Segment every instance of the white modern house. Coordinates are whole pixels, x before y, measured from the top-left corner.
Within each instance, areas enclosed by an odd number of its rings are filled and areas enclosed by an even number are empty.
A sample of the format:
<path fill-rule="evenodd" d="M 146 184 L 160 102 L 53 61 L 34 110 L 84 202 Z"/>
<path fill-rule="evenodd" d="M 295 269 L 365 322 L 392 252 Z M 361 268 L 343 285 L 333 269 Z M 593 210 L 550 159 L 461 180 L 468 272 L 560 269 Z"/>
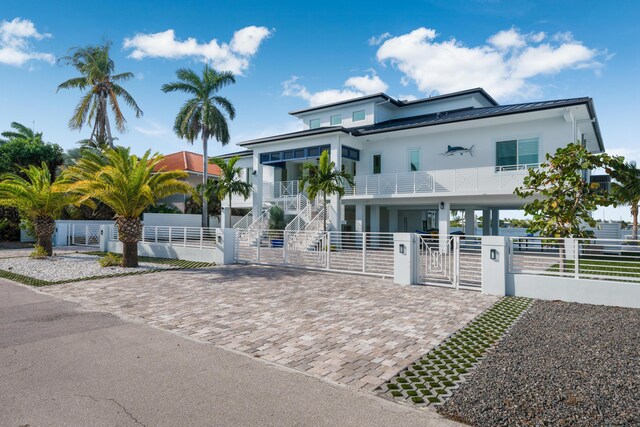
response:
<path fill-rule="evenodd" d="M 483 234 L 497 234 L 500 209 L 519 209 L 524 202 L 512 193 L 530 169 L 542 162 L 546 153 L 551 153 L 573 141 L 580 141 L 593 152 L 602 152 L 604 148 L 592 99 L 588 97 L 506 105 L 500 105 L 481 87 L 412 101 L 402 101 L 381 93 L 290 112 L 304 123 L 304 130 L 239 143 L 248 150 L 243 152 L 241 164 L 254 187 L 252 199 L 245 201 L 238 199 L 237 207 L 250 203 L 254 211 L 235 226 L 243 228 L 262 226 L 271 205 L 283 206 L 291 229 L 316 228 L 323 209 L 327 209 L 331 230 L 343 231 L 390 232 L 437 231 L 442 235 L 449 235 L 450 210 L 465 211 L 465 234 L 474 234 L 476 212 L 483 216 Z M 326 207 L 317 201 L 309 200 L 299 190 L 299 181 L 303 172 L 302 163 L 316 160 L 324 149 L 329 151 L 333 162 L 354 176 L 355 184 L 341 200 L 334 195 Z"/>

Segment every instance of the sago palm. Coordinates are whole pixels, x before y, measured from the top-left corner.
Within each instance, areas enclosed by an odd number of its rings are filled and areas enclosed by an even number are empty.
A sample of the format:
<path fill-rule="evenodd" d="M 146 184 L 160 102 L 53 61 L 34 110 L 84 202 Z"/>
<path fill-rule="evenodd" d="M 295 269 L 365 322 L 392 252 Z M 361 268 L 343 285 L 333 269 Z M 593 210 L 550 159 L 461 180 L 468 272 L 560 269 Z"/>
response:
<path fill-rule="evenodd" d="M 42 133 L 36 133 L 33 129 L 26 126 L 20 123 L 16 122 L 12 122 L 10 126 L 13 130 L 5 131 L 0 134 L 4 138 L 0 139 L 0 144 L 15 140 L 19 141 L 23 143 L 42 143 Z"/>
<path fill-rule="evenodd" d="M 189 175 L 183 171 L 159 171 L 154 173 L 154 167 L 164 158 L 160 155 L 151 155 L 149 150 L 141 157 L 130 154 L 130 148 L 118 147 L 99 154 L 90 152 L 64 171 L 63 175 L 67 181 L 71 183 L 69 190 L 79 196 L 79 203 L 92 205 L 98 200 L 115 211 L 119 239 L 123 244 L 123 267 L 136 267 L 138 263 L 137 243 L 141 238 L 142 228 L 141 215 L 150 206 L 162 199 L 177 193 L 191 193 L 191 186 L 183 180 Z"/>
<path fill-rule="evenodd" d="M 343 171 L 337 170 L 334 162 L 330 160 L 328 151 L 326 150 L 321 153 L 318 164 L 311 162 L 304 163 L 303 170 L 307 172 L 300 182 L 300 191 L 306 191 L 310 199 L 314 200 L 318 194 L 322 194 L 324 205 L 324 212 L 323 217 L 324 231 L 327 231 L 327 197 L 334 194 L 338 194 L 341 198 L 345 193 L 344 185 L 347 183 L 352 186 L 354 185 L 351 175 Z"/>
<path fill-rule="evenodd" d="M 211 163 L 217 165 L 220 169 L 220 175 L 216 185 L 216 189 L 217 195 L 220 200 L 224 200 L 228 196 L 230 214 L 229 217 L 231 217 L 232 197 L 235 194 L 242 196 L 245 200 L 251 195 L 252 189 L 252 185 L 242 180 L 240 176 L 242 169 L 235 166 L 241 157 L 235 155 L 226 162 L 222 159 L 218 158 L 211 159 Z M 223 224 L 224 228 L 233 225 L 231 224 Z"/>
<path fill-rule="evenodd" d="M 52 256 L 52 236 L 55 230 L 55 220 L 66 206 L 77 202 L 77 197 L 68 192 L 67 185 L 58 178 L 52 181 L 52 176 L 47 163 L 43 162 L 40 166 L 33 165 L 21 169 L 21 175 L 11 173 L 3 174 L 0 178 L 0 205 L 13 207 L 17 208 L 22 218 L 33 224 L 38 245 L 44 248 L 48 256 Z"/>
<path fill-rule="evenodd" d="M 80 131 L 85 123 L 93 127 L 89 140 L 94 145 L 102 147 L 107 146 L 113 148 L 113 139 L 109 118 L 109 108 L 113 114 L 116 128 L 120 132 L 124 132 L 126 128 L 126 122 L 119 103 L 119 99 L 123 100 L 134 112 L 137 119 L 144 114 L 134 99 L 120 84 L 134 77 L 133 73 L 129 72 L 114 74 L 115 65 L 109 54 L 111 43 L 107 42 L 101 45 L 72 49 L 69 55 L 60 59 L 65 63 L 74 66 L 81 76 L 70 79 L 60 84 L 57 90 L 77 88 L 85 92 L 75 109 L 72 117 L 69 122 L 69 128 Z"/>
<path fill-rule="evenodd" d="M 638 240 L 638 221 L 640 198 L 640 172 L 635 163 L 625 163 L 625 165 L 617 170 L 616 182 L 612 182 L 611 189 L 612 193 L 619 203 L 630 206 L 630 212 L 632 216 L 632 239 Z"/>
<path fill-rule="evenodd" d="M 201 138 L 203 150 L 203 189 L 206 188 L 208 177 L 208 140 L 213 137 L 224 146 L 230 141 L 227 117 L 232 121 L 235 117 L 235 109 L 228 99 L 216 94 L 223 88 L 235 82 L 235 76 L 230 72 L 217 72 L 206 64 L 201 75 L 190 69 L 177 69 L 176 74 L 178 81 L 162 85 L 162 91 L 166 93 L 173 92 L 182 92 L 190 96 L 180 109 L 176 117 L 173 129 L 177 136 L 193 144 L 196 139 Z M 203 197 L 202 227 L 208 226 L 208 215 L 207 198 Z"/>

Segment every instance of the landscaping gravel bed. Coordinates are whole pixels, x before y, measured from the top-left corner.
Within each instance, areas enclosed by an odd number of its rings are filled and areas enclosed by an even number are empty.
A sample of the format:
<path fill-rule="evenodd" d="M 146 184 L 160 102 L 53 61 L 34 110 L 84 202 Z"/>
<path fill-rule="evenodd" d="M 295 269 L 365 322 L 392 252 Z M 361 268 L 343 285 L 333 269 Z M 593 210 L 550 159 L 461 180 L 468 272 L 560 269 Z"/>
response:
<path fill-rule="evenodd" d="M 83 254 L 66 254 L 62 255 L 57 255 L 50 258 L 34 259 L 27 257 L 12 258 L 0 259 L 0 270 L 6 271 L 41 280 L 45 280 L 51 282 L 74 280 L 99 276 L 105 276 L 161 269 L 173 268 L 171 265 L 145 262 L 140 262 L 138 268 L 110 267 L 101 267 L 98 262 L 99 256 Z"/>
<path fill-rule="evenodd" d="M 513 327 L 495 349 L 483 361 L 468 379 L 438 411 L 451 418 L 477 426 L 553 425 L 560 426 L 640 425 L 640 309 L 632 309 L 560 302 L 537 301 Z"/>

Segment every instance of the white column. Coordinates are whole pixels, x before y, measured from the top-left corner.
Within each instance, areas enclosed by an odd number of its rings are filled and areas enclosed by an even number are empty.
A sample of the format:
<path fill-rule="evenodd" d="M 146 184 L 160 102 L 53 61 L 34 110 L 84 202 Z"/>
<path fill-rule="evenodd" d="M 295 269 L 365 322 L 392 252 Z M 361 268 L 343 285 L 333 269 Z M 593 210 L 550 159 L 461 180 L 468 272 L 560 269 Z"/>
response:
<path fill-rule="evenodd" d="M 340 135 L 337 134 L 336 141 L 331 144 L 330 157 L 331 161 L 335 163 L 335 167 L 338 171 L 342 169 L 342 147 L 340 141 Z M 334 224 L 335 230 L 340 231 L 342 230 L 341 221 L 342 223 L 342 210 L 340 204 L 339 195 L 335 194 L 330 197 L 330 201 L 331 205 L 336 211 L 336 224 Z"/>
<path fill-rule="evenodd" d="M 254 153 L 253 160 L 253 169 L 256 173 L 253 179 L 253 194 L 252 198 L 253 206 L 253 214 L 254 220 L 258 218 L 262 213 L 263 197 L 263 166 L 260 162 L 260 153 Z"/>
<path fill-rule="evenodd" d="M 232 227 L 231 220 L 231 209 L 227 206 L 222 206 L 221 209 L 221 228 L 223 229 L 230 228 Z"/>
<path fill-rule="evenodd" d="M 507 276 L 508 272 L 507 263 L 507 238 L 499 236 L 490 236 L 482 238 L 482 292 L 486 294 L 502 296 L 507 295 Z"/>
<path fill-rule="evenodd" d="M 410 233 L 394 233 L 394 283 L 401 285 L 411 285 L 417 283 L 417 266 L 415 253 L 416 245 L 414 242 L 414 234 Z"/>
<path fill-rule="evenodd" d="M 438 215 L 439 235 L 439 246 L 441 252 L 447 252 L 448 248 L 448 242 L 450 231 L 450 202 L 440 202 L 439 207 Z"/>
<path fill-rule="evenodd" d="M 490 234 L 490 228 L 491 210 L 489 209 L 483 209 L 483 219 L 482 224 L 483 236 L 489 236 Z"/>
<path fill-rule="evenodd" d="M 475 210 L 472 208 L 466 208 L 465 211 L 465 230 L 464 228 L 465 235 L 475 235 Z"/>
<path fill-rule="evenodd" d="M 378 205 L 371 205 L 370 208 L 370 232 L 379 232 L 380 230 L 380 206 Z"/>
<path fill-rule="evenodd" d="M 492 209 L 491 212 L 491 235 L 496 236 L 500 235 L 499 234 L 499 209 Z"/>
<path fill-rule="evenodd" d="M 389 208 L 389 222 L 388 226 L 389 232 L 397 232 L 398 230 L 398 209 L 396 208 Z"/>
<path fill-rule="evenodd" d="M 355 232 L 364 232 L 366 229 L 366 206 L 362 203 L 356 203 L 355 206 Z"/>

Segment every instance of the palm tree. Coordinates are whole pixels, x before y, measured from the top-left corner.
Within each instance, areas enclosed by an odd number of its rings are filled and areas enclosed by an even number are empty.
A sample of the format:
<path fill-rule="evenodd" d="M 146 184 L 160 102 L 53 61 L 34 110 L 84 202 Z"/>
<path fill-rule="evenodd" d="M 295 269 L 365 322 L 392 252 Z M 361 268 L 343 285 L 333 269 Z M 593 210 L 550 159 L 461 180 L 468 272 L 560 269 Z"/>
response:
<path fill-rule="evenodd" d="M 616 182 L 612 182 L 611 189 L 612 193 L 619 203 L 630 205 L 630 211 L 633 220 L 632 225 L 632 239 L 638 240 L 638 221 L 640 198 L 640 171 L 634 162 L 624 164 L 621 168 L 617 170 Z"/>
<path fill-rule="evenodd" d="M 235 155 L 226 162 L 222 159 L 218 158 L 211 159 L 211 163 L 217 165 L 220 169 L 220 175 L 216 184 L 216 189 L 217 195 L 220 200 L 224 200 L 228 196 L 230 216 L 231 218 L 232 199 L 232 195 L 236 194 L 243 196 L 245 200 L 249 197 L 252 191 L 252 185 L 240 179 L 242 168 L 235 166 L 240 157 Z M 232 225 L 230 224 L 223 224 L 224 228 Z"/>
<path fill-rule="evenodd" d="M 150 206 L 156 204 L 159 200 L 177 193 L 191 193 L 191 186 L 183 180 L 188 174 L 183 171 L 159 171 L 154 173 L 154 168 L 163 158 L 160 154 L 151 155 L 149 150 L 141 157 L 130 155 L 130 148 L 118 147 L 99 154 L 87 151 L 85 156 L 64 171 L 63 176 L 71 183 L 69 191 L 79 195 L 79 203 L 95 206 L 95 201 L 101 202 L 115 211 L 119 239 L 123 244 L 123 267 L 138 267 L 138 259 L 137 242 L 141 239 L 142 228 L 141 215 Z"/>
<path fill-rule="evenodd" d="M 42 137 L 42 133 L 36 133 L 33 129 L 26 126 L 20 123 L 16 122 L 12 122 L 10 127 L 15 130 L 9 131 L 5 131 L 0 134 L 4 139 L 0 139 L 0 144 L 6 143 L 12 140 L 17 140 L 24 143 L 43 143 Z"/>
<path fill-rule="evenodd" d="M 300 182 L 300 191 L 306 190 L 310 199 L 314 200 L 319 193 L 322 193 L 324 205 L 324 212 L 323 216 L 324 226 L 324 231 L 327 231 L 327 197 L 333 194 L 337 194 L 341 197 L 345 194 L 344 184 L 347 183 L 352 186 L 354 185 L 351 175 L 343 171 L 337 170 L 334 162 L 330 160 L 328 151 L 326 150 L 321 153 L 318 164 L 311 162 L 305 162 L 302 169 L 307 172 Z"/>
<path fill-rule="evenodd" d="M 66 206 L 75 203 L 77 198 L 67 191 L 67 185 L 58 178 L 52 181 L 52 176 L 47 164 L 43 161 L 40 166 L 31 165 L 27 168 L 21 168 L 22 175 L 11 173 L 2 174 L 0 184 L 0 205 L 16 207 L 23 218 L 33 224 L 38 245 L 45 249 L 48 256 L 52 256 L 52 236 L 55 230 L 55 221 Z"/>
<path fill-rule="evenodd" d="M 186 140 L 192 144 L 199 136 L 202 140 L 203 152 L 203 189 L 207 187 L 208 173 L 208 163 L 207 146 L 209 138 L 213 137 L 224 146 L 228 143 L 230 139 L 227 118 L 233 120 L 235 116 L 235 109 L 230 101 L 226 98 L 215 94 L 226 86 L 235 83 L 235 76 L 230 72 L 218 72 L 205 64 L 201 77 L 193 70 L 181 68 L 176 71 L 178 81 L 162 85 L 162 91 L 166 93 L 173 92 L 183 92 L 193 97 L 186 101 L 180 109 L 176 117 L 173 129 L 177 136 Z M 208 217 L 207 198 L 203 197 L 202 226 L 208 227 Z"/>
<path fill-rule="evenodd" d="M 143 113 L 134 99 L 120 84 L 134 77 L 133 73 L 129 72 L 114 74 L 115 65 L 109 54 L 111 43 L 106 42 L 101 45 L 78 48 L 73 48 L 68 56 L 61 58 L 61 61 L 76 68 L 82 76 L 69 79 L 58 86 L 58 90 L 65 89 L 77 88 L 85 92 L 75 109 L 72 117 L 69 122 L 69 128 L 80 130 L 85 123 L 94 126 L 89 140 L 98 146 L 108 146 L 113 149 L 113 140 L 109 118 L 109 105 L 114 117 L 116 128 L 119 132 L 124 132 L 126 128 L 126 121 L 120 107 L 119 98 L 132 108 L 137 118 L 141 117 Z"/>

